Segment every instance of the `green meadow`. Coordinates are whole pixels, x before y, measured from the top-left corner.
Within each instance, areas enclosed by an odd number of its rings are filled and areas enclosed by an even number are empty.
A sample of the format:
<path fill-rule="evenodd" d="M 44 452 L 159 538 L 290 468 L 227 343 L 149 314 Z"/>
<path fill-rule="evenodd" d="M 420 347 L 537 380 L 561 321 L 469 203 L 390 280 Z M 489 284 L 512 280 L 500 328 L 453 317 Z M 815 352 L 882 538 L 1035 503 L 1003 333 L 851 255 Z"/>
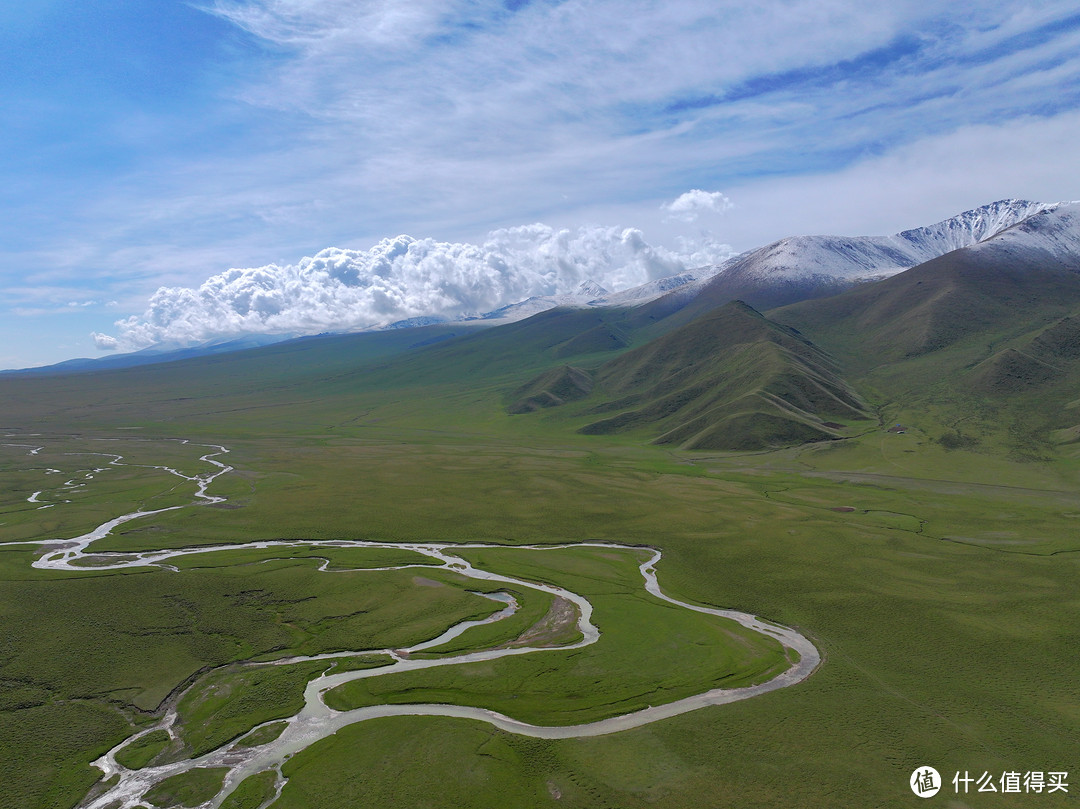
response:
<path fill-rule="evenodd" d="M 650 445 L 644 432 L 581 436 L 585 415 L 557 409 L 510 415 L 507 399 L 551 360 L 514 364 L 478 355 L 491 370 L 454 381 L 435 356 L 409 365 L 375 359 L 358 371 L 347 355 L 315 346 L 295 369 L 281 353 L 252 360 L 242 376 L 236 358 L 98 375 L 4 381 L 7 433 L 39 433 L 51 455 L 4 447 L 2 541 L 75 536 L 120 513 L 190 502 L 195 486 L 169 474 L 120 466 L 92 478 L 73 501 L 36 513 L 27 496 L 94 464 L 63 454 L 96 438 L 121 438 L 133 460 L 209 475 L 197 443 L 222 443 L 235 470 L 210 486 L 226 503 L 185 507 L 124 524 L 92 549 L 120 553 L 276 540 L 551 544 L 593 541 L 661 548 L 658 578 L 666 593 L 690 603 L 743 610 L 802 631 L 824 654 L 820 669 L 798 686 L 606 736 L 552 742 L 517 736 L 471 720 L 400 716 L 352 725 L 291 757 L 277 809 L 389 806 L 762 807 L 910 807 L 909 777 L 916 766 L 935 766 L 948 782 L 935 805 L 961 807 L 1069 807 L 1073 795 L 951 794 L 953 772 L 1080 771 L 1080 489 L 1068 447 L 1023 455 L 1005 422 L 973 446 L 947 447 L 955 405 L 890 398 L 889 388 L 860 387 L 875 418 L 846 422 L 841 441 L 744 453 Z M 509 644 L 551 611 L 551 599 L 524 588 L 477 582 L 437 568 L 371 569 L 432 562 L 410 550 L 296 546 L 202 552 L 168 560 L 177 569 L 46 571 L 33 569 L 34 545 L 0 546 L 0 757 L 5 808 L 76 807 L 98 778 L 90 762 L 177 705 L 183 750 L 148 738 L 125 753 L 132 764 L 194 754 L 290 715 L 308 678 L 350 659 L 278 667 L 244 666 L 249 661 L 344 651 L 395 649 L 434 637 L 458 621 L 488 616 L 500 606 L 470 591 L 508 589 L 523 605 L 511 622 L 476 627 L 431 655 Z M 335 706 L 437 701 L 488 707 L 528 721 L 569 725 L 722 685 L 765 679 L 782 661 L 765 641 L 645 595 L 632 551 L 462 549 L 474 565 L 526 580 L 555 582 L 590 598 L 603 637 L 595 646 L 360 680 L 331 694 Z M 152 800 L 161 807 L 213 793 L 220 773 L 207 770 L 161 785 Z M 257 806 L 274 791 L 272 773 L 250 777 L 225 806 Z"/>
<path fill-rule="evenodd" d="M 272 771 L 265 771 L 248 777 L 231 793 L 227 796 L 222 805 L 222 809 L 260 809 L 274 794 L 278 775 Z"/>
<path fill-rule="evenodd" d="M 575 592 L 587 592 L 595 610 L 593 620 L 602 633 L 597 643 L 578 649 L 509 657 L 498 660 L 356 680 L 326 693 L 326 704 L 340 711 L 372 705 L 402 703 L 453 703 L 493 709 L 512 718 L 540 725 L 582 724 L 659 705 L 719 687 L 736 687 L 767 681 L 789 666 L 783 650 L 776 641 L 742 627 L 734 622 L 686 610 L 660 601 L 643 590 L 638 566 L 645 558 L 641 553 L 591 548 L 574 549 L 466 551 L 460 555 L 482 568 L 533 581 L 559 585 Z"/>
<path fill-rule="evenodd" d="M 167 778 L 146 793 L 145 800 L 153 806 L 165 809 L 172 807 L 196 807 L 213 798 L 220 790 L 227 772 L 227 768 L 199 768 Z"/>

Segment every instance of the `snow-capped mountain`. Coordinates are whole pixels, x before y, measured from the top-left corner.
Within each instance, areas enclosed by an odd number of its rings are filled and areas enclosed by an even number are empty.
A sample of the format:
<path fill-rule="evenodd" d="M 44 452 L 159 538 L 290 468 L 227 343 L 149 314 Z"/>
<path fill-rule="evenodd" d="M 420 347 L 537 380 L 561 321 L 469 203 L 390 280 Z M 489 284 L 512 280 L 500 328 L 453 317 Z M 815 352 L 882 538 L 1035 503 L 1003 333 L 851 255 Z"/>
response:
<path fill-rule="evenodd" d="M 593 303 L 608 294 L 607 290 L 592 280 L 585 280 L 573 293 L 548 296 L 535 296 L 516 303 L 507 305 L 481 315 L 481 319 L 498 323 L 517 321 L 559 306 L 569 306 L 579 308 L 597 304 Z"/>
<path fill-rule="evenodd" d="M 641 306 L 662 299 L 657 305 L 666 311 L 678 309 L 703 296 L 703 305 L 717 305 L 727 300 L 741 299 L 759 308 L 769 308 L 807 298 L 835 294 L 859 282 L 885 278 L 946 253 L 984 241 L 1036 215 L 1057 209 L 1063 203 L 1043 203 L 1009 198 L 970 210 L 935 224 L 885 236 L 854 237 L 811 235 L 789 237 L 734 257 L 721 264 L 697 268 L 612 294 L 588 280 L 572 294 L 529 298 L 482 315 L 482 320 L 499 323 L 523 319 L 554 307 Z"/>
<path fill-rule="evenodd" d="M 1066 203 L 1043 203 L 1012 199 L 995 202 L 960 214 L 933 225 L 905 231 L 886 239 L 895 239 L 900 249 L 920 263 L 951 251 L 976 244 L 992 237 L 1037 214 L 1055 209 Z"/>
<path fill-rule="evenodd" d="M 685 285 L 711 277 L 717 273 L 723 265 L 712 265 L 698 268 L 672 276 L 648 282 L 639 286 L 616 293 L 607 294 L 591 302 L 591 305 L 612 306 L 636 306 L 649 302 Z"/>
<path fill-rule="evenodd" d="M 789 279 L 822 276 L 835 279 L 854 280 L 888 276 L 959 248 L 974 245 L 1036 214 L 1056 208 L 1060 203 L 1041 203 L 1011 199 L 996 202 L 971 210 L 929 226 L 908 230 L 893 235 L 874 237 L 800 236 L 785 238 L 728 262 L 722 269 L 722 273 L 767 278 L 783 277 Z"/>
<path fill-rule="evenodd" d="M 441 316 L 419 316 L 393 322 L 383 327 L 379 330 L 390 330 L 414 328 L 445 323 L 450 322 L 448 318 Z"/>
<path fill-rule="evenodd" d="M 700 298 L 702 307 L 717 305 L 728 300 L 740 299 L 762 310 L 809 298 L 835 294 L 859 282 L 888 277 L 946 253 L 984 241 L 1032 217 L 1058 208 L 1063 203 L 1042 203 L 1010 199 L 996 202 L 971 210 L 929 226 L 877 237 L 803 236 L 789 237 L 733 258 L 719 267 L 714 275 L 680 288 L 663 299 L 662 306 L 669 308 L 682 306 Z"/>
<path fill-rule="evenodd" d="M 574 293 L 576 297 L 599 298 L 609 293 L 608 290 L 590 279 L 583 282 Z"/>
<path fill-rule="evenodd" d="M 1043 211 L 997 233 L 989 238 L 982 240 L 971 248 L 974 253 L 991 250 L 1038 259 L 1040 263 L 1049 267 L 1058 264 L 1070 269 L 1076 266 L 1076 257 L 1080 254 L 1080 201 L 1045 207 Z"/>

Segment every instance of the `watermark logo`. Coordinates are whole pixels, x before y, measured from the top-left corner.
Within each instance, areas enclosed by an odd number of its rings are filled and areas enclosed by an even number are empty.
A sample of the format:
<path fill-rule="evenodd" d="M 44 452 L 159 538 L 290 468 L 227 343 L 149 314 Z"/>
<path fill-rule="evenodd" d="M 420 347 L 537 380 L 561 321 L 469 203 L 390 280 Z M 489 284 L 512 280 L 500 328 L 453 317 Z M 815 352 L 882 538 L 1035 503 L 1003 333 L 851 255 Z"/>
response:
<path fill-rule="evenodd" d="M 937 770 L 931 767 L 924 766 L 916 769 L 912 774 L 909 783 L 914 794 L 922 798 L 928 798 L 936 795 L 941 788 L 942 784 L 941 778 Z"/>
<path fill-rule="evenodd" d="M 1027 772 L 1011 771 L 1004 772 L 998 777 L 987 771 L 977 777 L 965 770 L 962 777 L 959 771 L 954 776 L 952 780 L 956 794 L 967 794 L 974 791 L 986 792 L 1051 794 L 1057 792 L 1068 793 L 1068 771 L 1031 771 Z"/>
<path fill-rule="evenodd" d="M 976 792 L 1039 794 L 1069 793 L 1068 771 L 1026 771 L 1012 770 L 999 773 L 983 772 L 980 776 L 966 770 L 956 772 L 952 778 L 953 794 L 964 795 Z M 934 767 L 922 766 L 911 773 L 909 784 L 913 793 L 920 798 L 932 797 L 945 787 L 942 777 Z"/>

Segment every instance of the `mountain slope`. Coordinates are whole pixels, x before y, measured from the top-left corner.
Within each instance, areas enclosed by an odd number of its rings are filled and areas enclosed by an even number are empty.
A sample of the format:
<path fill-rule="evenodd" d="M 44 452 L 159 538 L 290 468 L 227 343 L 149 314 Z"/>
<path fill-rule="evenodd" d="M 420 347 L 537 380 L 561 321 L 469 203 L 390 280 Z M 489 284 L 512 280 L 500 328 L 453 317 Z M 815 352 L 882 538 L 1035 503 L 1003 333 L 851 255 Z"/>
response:
<path fill-rule="evenodd" d="M 1067 205 L 1037 215 L 981 243 L 946 254 L 893 277 L 829 298 L 803 302 L 772 311 L 777 321 L 810 333 L 854 369 L 862 372 L 882 363 L 894 362 L 950 347 L 967 339 L 977 341 L 976 350 L 984 348 L 987 340 L 1020 334 L 1064 316 L 1080 302 L 1080 205 Z"/>
<path fill-rule="evenodd" d="M 1014 397 L 1032 393 L 1046 399 L 1054 389 L 1062 389 L 1064 395 L 1072 399 L 1080 382 L 1080 314 L 1063 317 L 1044 329 L 1034 331 L 974 366 L 964 378 L 967 387 L 993 397 Z"/>
<path fill-rule="evenodd" d="M 508 409 L 509 414 L 519 414 L 556 406 L 583 398 L 593 390 L 593 380 L 591 374 L 579 368 L 565 365 L 541 374 L 515 391 L 512 395 L 513 402 Z"/>
<path fill-rule="evenodd" d="M 889 408 L 890 418 L 911 423 L 958 446 L 998 443 L 1018 458 L 1046 458 L 1051 433 L 1076 427 L 1080 417 L 1073 405 L 1080 385 L 1080 204 L 1042 212 L 983 242 L 942 256 L 885 280 L 856 288 L 831 298 L 811 300 L 772 310 L 768 316 L 811 337 L 840 361 L 861 390 L 873 390 L 877 406 Z"/>
<path fill-rule="evenodd" d="M 731 300 L 742 300 L 759 309 L 765 310 L 804 300 L 835 295 L 861 282 L 887 277 L 956 249 L 973 245 L 1040 213 L 1055 209 L 1059 205 L 1021 200 L 1002 200 L 961 214 L 930 226 L 879 237 L 800 236 L 787 238 L 741 255 L 722 265 L 714 276 L 681 288 L 647 306 L 651 313 L 665 317 L 682 308 L 677 320 L 687 322 L 701 313 Z"/>
<path fill-rule="evenodd" d="M 860 398 L 840 379 L 830 358 L 788 329 L 779 327 L 745 304 L 733 302 L 684 326 L 600 365 L 589 378 L 579 369 L 568 368 L 542 374 L 517 392 L 511 412 L 518 412 L 580 399 L 573 413 L 592 419 L 578 431 L 595 435 L 640 430 L 653 434 L 655 443 L 673 443 L 689 449 L 719 449 L 742 450 L 835 438 L 837 434 L 825 422 L 826 418 L 862 418 Z"/>
<path fill-rule="evenodd" d="M 492 327 L 450 340 L 388 366 L 389 373 L 396 377 L 427 381 L 472 379 L 480 380 L 513 375 L 554 365 L 569 359 L 586 355 L 602 355 L 625 349 L 633 337 L 625 328 L 625 310 L 613 308 L 578 308 L 556 307 L 522 320 Z"/>

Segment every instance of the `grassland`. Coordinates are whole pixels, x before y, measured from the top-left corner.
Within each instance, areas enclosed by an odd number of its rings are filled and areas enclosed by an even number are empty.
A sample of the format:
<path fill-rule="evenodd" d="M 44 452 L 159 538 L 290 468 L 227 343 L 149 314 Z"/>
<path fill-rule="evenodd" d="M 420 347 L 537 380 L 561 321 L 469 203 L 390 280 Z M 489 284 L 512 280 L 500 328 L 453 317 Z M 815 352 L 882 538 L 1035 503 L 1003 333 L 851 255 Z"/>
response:
<path fill-rule="evenodd" d="M 789 665 L 777 641 L 746 629 L 736 623 L 669 605 L 644 592 L 638 567 L 645 557 L 639 552 L 586 548 L 549 550 L 470 550 L 459 554 L 482 568 L 587 594 L 595 609 L 593 620 L 602 632 L 598 643 L 578 649 L 504 658 L 499 660 L 357 680 L 327 692 L 325 703 L 338 710 L 388 703 L 453 703 L 493 709 L 513 718 L 539 725 L 573 725 L 628 713 L 720 687 L 737 687 L 769 680 Z"/>
<path fill-rule="evenodd" d="M 518 605 L 518 611 L 509 618 L 493 623 L 471 627 L 459 636 L 439 645 L 416 654 L 421 657 L 440 657 L 475 650 L 492 648 L 513 643 L 531 629 L 541 624 L 551 613 L 556 602 L 554 597 L 542 591 L 516 587 L 502 587 L 504 591 L 513 596 Z M 533 644 L 558 645 L 575 642 L 582 637 L 576 625 L 577 611 L 573 609 L 569 624 L 554 627 L 541 638 L 537 639 Z"/>
<path fill-rule="evenodd" d="M 308 681 L 328 668 L 330 663 L 323 661 L 305 664 L 253 667 L 232 666 L 217 670 L 202 678 L 184 694 L 177 704 L 179 735 L 185 746 L 186 757 L 197 757 L 247 733 L 262 723 L 294 716 L 303 706 L 303 691 Z"/>
<path fill-rule="evenodd" d="M 883 424 L 848 425 L 840 442 L 759 453 L 692 452 L 645 445 L 646 435 L 577 436 L 584 421 L 550 411 L 507 415 L 506 397 L 547 366 L 539 361 L 454 383 L 445 373 L 407 375 L 399 366 L 353 372 L 327 354 L 322 365 L 291 376 L 277 364 L 242 377 L 226 364 L 128 376 L 23 381 L 7 389 L 4 422 L 26 432 L 115 436 L 119 427 L 138 427 L 144 438 L 189 438 L 228 445 L 237 471 L 213 484 L 229 508 L 193 507 L 126 524 L 99 547 L 119 552 L 262 540 L 482 541 L 505 544 L 601 541 L 659 546 L 665 553 L 658 574 L 666 592 L 688 601 L 744 610 L 805 631 L 825 653 L 822 668 L 800 686 L 611 736 L 565 741 L 530 740 L 464 720 L 416 717 L 375 720 L 351 727 L 297 754 L 284 768 L 289 782 L 275 809 L 367 805 L 653 807 L 908 806 L 908 776 L 917 765 L 932 765 L 942 772 L 1079 771 L 1080 503 L 1077 460 L 1059 448 L 1017 454 L 1026 441 L 982 404 L 974 411 L 987 426 L 976 446 L 950 450 L 939 441 L 966 403 L 945 390 L 904 399 L 884 368 L 858 388 Z M 320 557 L 362 567 L 338 549 L 296 550 L 175 560 L 180 570 L 59 573 L 30 569 L 31 547 L 0 547 L 0 619 L 11 635 L 0 659 L 0 732 L 5 800 L 18 809 L 71 807 L 97 777 L 87 763 L 134 732 L 172 692 L 204 671 L 258 656 L 405 645 L 493 607 L 442 571 L 319 573 Z M 137 478 L 128 493 L 89 486 L 75 509 L 42 511 L 73 536 L 99 518 L 167 494 L 177 478 Z M 508 667 L 490 687 L 456 680 L 400 682 L 431 697 L 436 687 L 515 714 L 506 695 L 522 692 L 538 718 L 546 709 L 539 686 L 551 673 Z M 666 639 L 638 630 L 631 596 L 596 592 L 617 616 L 600 627 L 654 647 Z M 956 806 L 1025 808 L 1072 805 L 1061 795 L 972 794 Z M 470 559 L 537 576 L 575 576 L 573 571 L 522 569 L 525 550 L 471 552 Z M 40 488 L 26 458 L 8 470 L 24 499 Z M 918 371 L 934 379 L 952 367 L 927 356 Z M 16 537 L 27 536 L 31 517 L 6 517 Z M 445 583 L 443 588 L 415 587 L 416 574 Z M 484 635 L 460 639 L 476 645 L 501 639 Z M 883 431 L 897 421 L 909 428 L 902 436 Z"/>
<path fill-rule="evenodd" d="M 227 770 L 223 768 L 198 768 L 166 779 L 148 791 L 145 797 L 150 804 L 161 809 L 171 809 L 171 807 L 196 807 L 214 797 L 220 790 Z"/>
<path fill-rule="evenodd" d="M 5 779 L 6 800 L 19 807 L 72 806 L 101 774 L 86 765 L 160 713 L 171 696 L 206 672 L 235 661 L 357 649 L 396 648 L 430 638 L 457 621 L 487 616 L 495 609 L 490 601 L 452 585 L 461 577 L 430 571 L 442 586 L 415 586 L 413 570 L 318 572 L 316 559 L 273 559 L 274 552 L 264 552 L 265 562 L 171 571 L 154 568 L 66 573 L 33 570 L 31 547 L 0 547 L 0 612 L 6 629 L 0 688 L 0 747 L 11 771 Z M 256 670 L 264 674 L 234 675 L 227 694 L 197 701 L 206 691 L 197 687 L 180 712 L 190 748 L 227 740 L 289 709 L 310 672 L 287 668 Z"/>
<path fill-rule="evenodd" d="M 242 747 L 256 747 L 270 742 L 278 738 L 287 726 L 287 722 L 283 721 L 271 722 L 256 729 L 247 734 L 238 741 L 237 746 Z"/>
<path fill-rule="evenodd" d="M 1080 733 L 1075 694 L 1078 619 L 1076 498 L 1066 486 L 1070 464 L 1031 466 L 989 459 L 979 483 L 980 456 L 959 457 L 913 435 L 896 436 L 877 431 L 852 448 L 757 456 L 686 456 L 698 473 L 658 473 L 637 491 L 675 518 L 654 529 L 666 553 L 660 579 L 672 593 L 704 603 L 734 605 L 810 631 L 825 653 L 826 664 L 805 685 L 735 706 L 703 711 L 631 733 L 586 741 L 538 742 L 452 720 L 383 720 L 348 729 L 293 759 L 282 807 L 314 806 L 399 800 L 436 806 L 483 805 L 489 792 L 523 806 L 550 805 L 552 789 L 579 806 L 906 806 L 906 778 L 921 761 L 938 762 L 940 771 L 1071 768 Z M 372 776 L 366 761 L 377 754 L 379 763 L 402 773 L 392 786 Z M 977 806 L 1025 806 L 1023 796 L 979 795 Z M 909 449 L 924 456 L 924 478 L 913 473 Z M 894 451 L 910 468 L 896 471 L 887 460 Z M 1062 805 L 1061 795 L 1040 797 L 1048 805 Z M 964 467 L 960 480 L 946 483 L 955 467 Z M 854 459 L 860 472 L 838 474 Z M 603 470 L 617 484 L 620 466 Z M 434 794 L 424 786 L 434 780 L 444 786 Z M 694 524 L 709 519 L 712 531 Z"/>
<path fill-rule="evenodd" d="M 504 440 L 442 435 L 423 444 L 336 440 L 325 448 L 342 506 L 330 515 L 308 497 L 319 464 L 300 464 L 276 496 L 230 513 L 201 507 L 215 542 L 231 538 L 225 517 L 244 514 L 240 532 L 261 524 L 260 539 L 298 536 L 271 528 L 290 509 L 298 526 L 321 515 L 329 533 L 356 536 L 347 526 L 367 525 L 366 537 L 423 541 L 452 526 L 455 539 L 650 542 L 664 548 L 661 583 L 679 598 L 742 609 L 809 631 L 826 653 L 826 665 L 801 687 L 606 738 L 559 742 L 524 740 L 458 720 L 380 720 L 349 729 L 295 757 L 281 806 L 332 806 L 426 795 L 431 805 L 481 805 L 487 790 L 539 807 L 556 791 L 577 805 L 661 806 L 902 805 L 910 770 L 926 761 L 942 770 L 1068 769 L 1080 738 L 1076 699 L 1078 501 L 1070 487 L 1072 463 L 1023 464 L 963 451 L 949 452 L 922 435 L 873 432 L 849 443 L 759 455 L 685 453 L 574 442 L 515 448 Z M 4 663 L 10 698 L 5 746 L 34 781 L 17 806 L 64 805 L 49 795 L 75 795 L 93 780 L 85 763 L 131 731 L 110 700 L 140 696 L 149 707 L 201 666 L 252 656 L 260 651 L 321 647 L 292 633 L 288 599 L 357 574 L 318 574 L 312 558 L 253 563 L 245 551 L 225 567 L 202 566 L 197 556 L 184 557 L 181 572 L 53 574 L 29 569 L 29 549 L 0 551 L 8 595 L 5 625 L 40 628 L 41 618 L 63 602 L 77 619 L 69 632 L 48 624 L 10 648 L 28 650 Z M 115 661 L 128 682 L 98 667 L 68 666 L 64 660 L 87 655 L 81 639 L 118 620 L 99 586 L 104 579 L 122 601 L 140 606 L 121 620 L 153 628 L 152 616 L 173 632 L 128 638 L 130 651 L 106 644 L 99 659 Z M 408 478 L 427 497 L 390 518 L 376 506 Z M 156 531 L 123 535 L 128 547 L 149 547 L 156 536 L 179 536 L 179 526 L 155 519 Z M 332 587 L 313 600 L 326 616 L 342 614 L 332 599 L 353 598 L 357 589 Z M 226 601 L 227 619 L 207 609 L 229 593 L 264 591 L 262 599 Z M 150 681 L 136 660 L 175 660 Z M 1005 796 L 980 796 L 980 806 L 1023 805 Z M 274 440 L 262 456 L 285 458 L 284 442 Z M 195 661 L 180 640 L 214 651 Z M 433 772 L 449 779 L 436 795 L 427 788 Z M 191 617 L 178 622 L 175 601 L 182 593 Z M 514 706 L 496 704 L 481 690 L 475 698 L 514 714 Z M 398 773 L 392 784 L 371 774 L 389 768 Z M 82 693 L 86 700 L 72 705 L 58 698 Z"/>
<path fill-rule="evenodd" d="M 171 738 L 165 730 L 155 730 L 131 741 L 116 753 L 116 760 L 123 766 L 133 770 L 145 767 L 157 758 L 171 744 Z"/>
<path fill-rule="evenodd" d="M 277 774 L 269 770 L 251 776 L 244 780 L 233 792 L 228 795 L 222 804 L 222 809 L 258 809 L 273 796 L 277 779 Z"/>
<path fill-rule="evenodd" d="M 97 440 L 70 436 L 56 437 L 45 435 L 25 438 L 0 440 L 0 461 L 5 471 L 5 487 L 0 494 L 0 542 L 49 537 L 76 536 L 121 513 L 138 509 L 151 510 L 190 503 L 197 484 L 154 466 L 168 466 L 189 477 L 211 469 L 197 458 L 212 449 L 183 444 L 178 441 Z M 113 464 L 114 455 L 124 455 L 124 466 Z M 154 449 L 160 449 L 160 455 L 154 458 Z"/>

